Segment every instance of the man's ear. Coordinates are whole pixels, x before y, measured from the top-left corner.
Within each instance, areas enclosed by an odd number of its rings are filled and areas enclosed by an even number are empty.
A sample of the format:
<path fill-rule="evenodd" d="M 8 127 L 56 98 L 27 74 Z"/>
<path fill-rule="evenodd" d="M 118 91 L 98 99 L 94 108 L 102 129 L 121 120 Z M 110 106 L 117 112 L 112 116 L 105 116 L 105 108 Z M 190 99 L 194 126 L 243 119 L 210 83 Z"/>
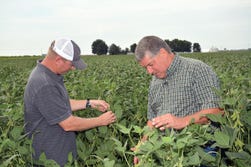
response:
<path fill-rule="evenodd" d="M 55 61 L 57 62 L 58 61 L 63 61 L 63 58 L 58 55 L 55 57 Z"/>
<path fill-rule="evenodd" d="M 57 55 L 55 58 L 56 61 L 58 61 L 62 58 L 61 57 Z"/>
<path fill-rule="evenodd" d="M 56 55 L 54 62 L 55 60 L 56 65 L 60 65 L 62 62 L 62 58 L 61 57 L 57 55 L 57 57 Z"/>
<path fill-rule="evenodd" d="M 161 55 L 165 55 L 169 53 L 163 48 L 161 48 L 159 52 L 160 54 Z"/>

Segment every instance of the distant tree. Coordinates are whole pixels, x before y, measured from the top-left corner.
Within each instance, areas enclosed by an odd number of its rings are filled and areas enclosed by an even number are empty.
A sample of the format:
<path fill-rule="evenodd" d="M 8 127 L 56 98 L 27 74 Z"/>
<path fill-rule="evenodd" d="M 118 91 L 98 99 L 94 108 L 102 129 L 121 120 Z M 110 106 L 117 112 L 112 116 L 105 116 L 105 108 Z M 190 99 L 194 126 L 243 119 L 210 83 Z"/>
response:
<path fill-rule="evenodd" d="M 125 53 L 126 55 L 129 51 L 129 48 L 125 48 Z"/>
<path fill-rule="evenodd" d="M 201 52 L 201 48 L 199 43 L 194 43 L 193 46 L 193 52 Z"/>
<path fill-rule="evenodd" d="M 191 42 L 184 40 L 182 42 L 182 50 L 183 48 L 182 52 L 191 52 L 192 44 Z"/>
<path fill-rule="evenodd" d="M 172 44 L 172 42 L 170 40 L 166 39 L 167 40 L 164 40 L 169 46 L 171 49 L 173 53 L 174 50 Z"/>
<path fill-rule="evenodd" d="M 179 41 L 178 39 L 172 39 L 174 40 L 170 41 L 170 47 L 171 47 L 173 51 L 178 52 L 179 50 L 179 43 L 178 45 Z"/>
<path fill-rule="evenodd" d="M 178 52 L 191 52 L 191 49 L 192 43 L 188 41 L 184 40 L 175 39 L 171 41 L 167 40 L 165 40 L 168 44 L 169 42 L 169 45 L 172 49 L 173 51 Z"/>
<path fill-rule="evenodd" d="M 104 41 L 100 39 L 95 40 L 92 44 L 92 53 L 95 54 L 100 55 L 105 54 L 106 56 L 108 49 L 108 47 Z"/>
<path fill-rule="evenodd" d="M 121 48 L 118 46 L 114 44 L 112 44 L 109 48 L 109 54 L 112 55 L 116 55 L 121 53 Z"/>
<path fill-rule="evenodd" d="M 121 52 L 121 54 L 127 54 L 129 52 L 129 48 L 125 48 L 125 50 L 122 49 Z"/>
<path fill-rule="evenodd" d="M 134 53 L 137 46 L 137 44 L 135 43 L 130 46 L 130 50 L 133 54 Z"/>
<path fill-rule="evenodd" d="M 171 41 L 167 39 L 163 40 L 171 47 Z"/>

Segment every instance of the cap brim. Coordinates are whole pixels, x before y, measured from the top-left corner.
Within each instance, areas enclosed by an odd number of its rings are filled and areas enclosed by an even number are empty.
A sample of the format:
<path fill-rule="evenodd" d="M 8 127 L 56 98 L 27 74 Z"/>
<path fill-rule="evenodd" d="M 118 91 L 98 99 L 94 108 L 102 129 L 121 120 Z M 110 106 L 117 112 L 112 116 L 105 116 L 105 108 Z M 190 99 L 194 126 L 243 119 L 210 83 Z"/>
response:
<path fill-rule="evenodd" d="M 79 70 L 84 70 L 87 66 L 82 59 L 77 60 L 79 61 L 74 61 L 72 62 L 74 67 Z"/>

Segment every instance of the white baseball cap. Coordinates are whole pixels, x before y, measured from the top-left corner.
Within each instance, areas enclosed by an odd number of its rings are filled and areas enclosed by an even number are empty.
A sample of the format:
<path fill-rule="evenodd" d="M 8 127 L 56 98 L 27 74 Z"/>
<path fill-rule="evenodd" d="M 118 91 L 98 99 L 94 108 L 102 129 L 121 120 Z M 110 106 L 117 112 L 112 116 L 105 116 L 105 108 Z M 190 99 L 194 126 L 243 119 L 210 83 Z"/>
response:
<path fill-rule="evenodd" d="M 56 39 L 55 42 L 53 49 L 58 55 L 66 59 L 67 60 L 72 61 L 73 66 L 77 69 L 82 70 L 86 68 L 87 66 L 83 60 L 81 59 L 80 55 L 81 51 L 79 47 L 74 41 L 67 38 L 58 38 L 60 39 Z"/>

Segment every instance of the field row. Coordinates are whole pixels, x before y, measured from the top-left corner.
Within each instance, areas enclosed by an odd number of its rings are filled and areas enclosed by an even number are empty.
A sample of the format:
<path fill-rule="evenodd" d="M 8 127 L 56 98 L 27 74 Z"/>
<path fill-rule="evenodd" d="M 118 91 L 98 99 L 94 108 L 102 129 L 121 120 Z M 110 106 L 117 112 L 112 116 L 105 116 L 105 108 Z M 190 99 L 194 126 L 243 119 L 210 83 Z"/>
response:
<path fill-rule="evenodd" d="M 209 117 L 214 122 L 221 125 L 221 129 L 212 129 L 207 125 L 202 126 L 192 125 L 180 131 L 166 131 L 164 135 L 158 131 L 150 131 L 145 127 L 146 119 L 148 89 L 151 76 L 147 75 L 146 71 L 138 65 L 133 56 L 119 55 L 121 56 L 84 56 L 82 57 L 88 65 L 87 69 L 83 71 L 73 71 L 65 75 L 65 84 L 71 98 L 78 99 L 103 99 L 110 103 L 112 111 L 116 113 L 118 120 L 116 123 L 107 127 L 101 127 L 82 132 L 77 132 L 78 159 L 73 161 L 70 154 L 68 166 L 132 166 L 133 158 L 136 155 L 141 158 L 141 163 L 137 166 L 199 166 L 202 164 L 211 166 L 251 166 L 251 71 L 251 52 L 245 52 L 229 52 L 182 54 L 185 56 L 199 59 L 213 67 L 220 79 L 221 85 L 221 90 L 219 93 L 222 98 L 221 106 L 226 112 L 225 117 Z M 0 163 L 4 166 L 32 166 L 32 154 L 31 141 L 26 138 L 23 129 L 24 125 L 23 120 L 23 96 L 24 90 L 29 74 L 36 64 L 36 60 L 43 57 L 18 57 L 0 58 L 0 159 Z M 148 142 L 140 146 L 138 152 L 132 152 L 130 149 L 138 143 L 140 138 L 144 133 L 148 133 L 150 137 Z M 84 117 L 91 117 L 99 115 L 101 113 L 91 109 L 85 111 L 81 111 L 75 114 Z M 205 153 L 201 148 L 207 144 L 213 144 L 215 148 L 215 156 Z M 51 167 L 54 163 L 41 156 L 41 162 Z"/>

